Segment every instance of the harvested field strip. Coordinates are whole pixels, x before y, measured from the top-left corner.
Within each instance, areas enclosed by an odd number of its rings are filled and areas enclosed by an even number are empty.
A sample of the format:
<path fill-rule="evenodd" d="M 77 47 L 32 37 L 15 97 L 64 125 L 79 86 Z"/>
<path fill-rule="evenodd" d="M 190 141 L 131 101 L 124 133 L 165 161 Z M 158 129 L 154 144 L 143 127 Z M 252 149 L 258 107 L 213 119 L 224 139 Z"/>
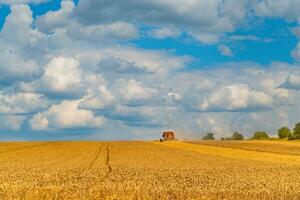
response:
<path fill-rule="evenodd" d="M 164 145 L 165 146 L 180 149 L 191 151 L 198 152 L 205 154 L 207 154 L 219 156 L 232 158 L 249 160 L 249 159 L 258 161 L 274 163 L 280 164 L 291 165 L 300 165 L 300 156 L 296 155 L 282 155 L 274 153 L 266 152 L 252 151 L 240 149 L 227 148 L 223 147 L 205 145 L 197 144 L 186 143 L 184 142 L 173 141 L 171 142 L 164 142 L 162 143 L 156 142 L 156 144 Z"/>
<path fill-rule="evenodd" d="M 287 155 L 285 154 L 294 155 L 299 155 L 300 157 L 300 142 L 280 141 L 185 141 L 183 142 L 194 144 L 213 146 L 229 148 L 236 149 L 240 149 L 252 151 L 267 152 Z"/>

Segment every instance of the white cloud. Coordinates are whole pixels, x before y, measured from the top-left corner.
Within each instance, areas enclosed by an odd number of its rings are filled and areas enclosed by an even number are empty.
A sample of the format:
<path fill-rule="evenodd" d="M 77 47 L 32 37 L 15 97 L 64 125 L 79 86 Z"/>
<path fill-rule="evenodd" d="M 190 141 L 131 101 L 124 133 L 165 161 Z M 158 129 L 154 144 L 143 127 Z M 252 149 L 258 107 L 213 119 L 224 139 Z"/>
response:
<path fill-rule="evenodd" d="M 81 82 L 82 78 L 82 72 L 80 68 L 79 67 L 80 63 L 75 59 L 71 58 L 59 57 L 51 60 L 49 64 L 45 67 L 45 72 L 42 78 L 44 83 L 52 90 L 55 91 L 64 91 L 68 90 L 68 89 L 76 86 Z"/>
<path fill-rule="evenodd" d="M 247 5 L 252 3 L 248 1 L 238 1 L 234 0 L 228 1 L 210 0 L 212 1 L 200 0 L 196 1 L 192 0 L 161 1 L 157 0 L 152 0 L 134 1 L 128 0 L 120 2 L 91 0 L 81 1 L 76 9 L 75 14 L 81 23 L 86 24 L 96 24 L 104 22 L 109 22 L 123 20 L 131 22 L 137 22 L 150 25 L 159 26 L 170 25 L 184 30 L 197 39 L 203 42 L 213 42 L 211 35 L 214 37 L 214 43 L 218 37 L 224 33 L 233 31 L 237 25 L 244 21 L 247 11 Z"/>
<path fill-rule="evenodd" d="M 230 47 L 227 46 L 222 44 L 223 45 L 219 45 L 218 47 L 218 51 L 219 51 L 221 55 L 226 56 L 232 57 L 233 55 L 233 53 Z"/>
<path fill-rule="evenodd" d="M 142 37 L 167 38 L 185 37 L 182 42 L 198 40 L 207 44 L 217 44 L 221 53 L 227 56 L 233 56 L 232 50 L 223 44 L 237 40 L 265 41 L 264 39 L 249 35 L 238 36 L 231 32 L 241 25 L 248 27 L 248 20 L 252 23 L 252 9 L 257 2 L 256 13 L 262 16 L 282 17 L 288 20 L 298 20 L 297 1 L 284 1 L 212 0 L 176 0 L 172 1 L 144 0 L 139 1 L 127 0 L 117 2 L 104 0 L 81 0 L 78 7 L 74 9 L 74 3 L 69 0 L 62 1 L 60 10 L 51 11 L 34 19 L 29 6 L 13 3 L 28 3 L 28 0 L 5 2 L 13 4 L 11 13 L 6 19 L 5 24 L 0 34 L 0 79 L 1 89 L 0 98 L 1 130 L 27 128 L 23 124 L 29 120 L 30 127 L 35 130 L 74 128 L 96 128 L 98 133 L 103 126 L 104 118 L 109 120 L 110 132 L 116 132 L 115 125 L 133 132 L 165 129 L 167 125 L 174 129 L 189 130 L 195 134 L 211 131 L 221 134 L 239 130 L 248 134 L 258 128 L 265 128 L 274 132 L 279 124 L 293 123 L 298 119 L 300 94 L 296 91 L 287 89 L 300 89 L 297 72 L 299 65 L 277 64 L 272 63 L 268 67 L 253 63 L 230 63 L 212 67 L 194 66 L 192 70 L 187 67 L 193 58 L 179 54 L 174 50 L 140 48 L 139 44 L 127 42 L 138 38 L 140 29 Z M 296 61 L 300 57 L 297 48 L 293 54 Z M 191 109 L 197 107 L 199 113 Z M 283 9 L 293 9 L 288 12 Z"/>
<path fill-rule="evenodd" d="M 75 6 L 74 2 L 71 0 L 65 0 L 61 1 L 61 7 L 59 10 L 55 11 L 50 11 L 48 12 L 44 15 L 42 15 L 35 20 L 35 23 L 39 30 L 46 31 L 44 32 L 49 32 L 54 29 L 57 28 L 66 26 L 69 22 L 70 24 L 70 19 L 69 19 L 72 13 Z"/>
<path fill-rule="evenodd" d="M 153 101 L 154 98 L 153 98 L 156 94 L 156 90 L 152 88 L 148 87 L 137 81 L 133 79 L 131 79 L 127 81 L 125 80 L 118 80 L 115 85 L 118 95 L 121 99 L 123 103 L 131 105 L 145 104 L 146 102 Z"/>
<path fill-rule="evenodd" d="M 96 91 L 90 91 L 91 94 L 90 94 L 86 97 L 80 102 L 80 108 L 94 110 L 99 110 L 108 108 L 117 102 L 113 94 L 103 85 L 102 85 L 98 87 Z"/>
<path fill-rule="evenodd" d="M 146 67 L 142 66 L 138 66 L 133 60 L 129 60 L 111 57 L 103 57 L 99 62 L 97 66 L 99 69 L 98 71 L 105 73 L 105 72 L 116 73 L 124 74 L 133 73 L 139 74 L 140 73 L 146 73 L 147 71 Z"/>
<path fill-rule="evenodd" d="M 47 129 L 49 125 L 49 121 L 48 120 L 43 114 L 39 112 L 39 113 L 36 114 L 30 119 L 29 124 L 30 125 L 32 130 L 45 130 Z"/>
<path fill-rule="evenodd" d="M 298 73 L 296 74 L 289 74 L 285 81 L 281 84 L 280 84 L 279 88 L 291 89 L 300 90 L 300 74 Z"/>
<path fill-rule="evenodd" d="M 29 123 L 32 129 L 39 129 L 43 130 L 49 128 L 90 128 L 101 127 L 104 122 L 104 117 L 95 116 L 90 110 L 79 109 L 79 101 L 77 100 L 75 101 L 64 101 L 59 104 L 52 105 L 47 111 L 41 112 L 33 116 Z"/>
<path fill-rule="evenodd" d="M 279 0 L 261 0 L 255 7 L 256 14 L 259 16 L 276 17 L 280 17 L 284 18 L 288 20 L 299 20 L 300 4 L 300 2 L 296 0 L 287 0 L 283 1 Z"/>
<path fill-rule="evenodd" d="M 119 121 L 123 124 L 133 127 L 155 127 L 159 126 L 164 123 L 164 122 L 161 115 L 157 115 L 157 113 L 163 108 L 157 107 L 146 106 L 132 107 L 124 105 L 117 105 L 111 112 L 107 113 L 106 116 L 108 118 Z"/>
<path fill-rule="evenodd" d="M 0 68 L 1 72 L 0 77 L 0 84 L 8 85 L 11 84 L 17 80 L 18 81 L 28 81 L 32 80 L 36 78 L 42 74 L 42 70 L 41 69 L 34 60 L 30 59 L 25 60 L 22 56 L 16 53 L 12 52 L 2 52 L 0 49 Z"/>
<path fill-rule="evenodd" d="M 5 94 L 5 93 L 1 91 L 0 94 L 0 113 L 5 114 L 22 114 L 31 113 L 43 109 L 47 108 L 49 103 L 47 99 L 45 99 L 43 95 L 39 94 L 31 93 L 21 93 Z"/>
<path fill-rule="evenodd" d="M 254 111 L 264 109 L 268 109 L 272 107 L 273 101 L 272 97 L 260 91 L 253 90 L 246 85 L 239 84 L 232 85 L 226 86 L 214 92 L 207 98 L 204 101 L 199 107 L 199 110 L 206 111 Z"/>
<path fill-rule="evenodd" d="M 82 85 L 83 79 L 84 74 L 80 67 L 80 63 L 75 59 L 71 57 L 58 57 L 52 59 L 45 68 L 45 72 L 41 78 L 36 80 L 29 84 L 23 84 L 23 90 L 27 90 L 31 91 L 42 92 L 49 95 L 51 97 L 66 97 L 70 98 L 74 96 L 76 97 L 84 95 L 84 89 Z"/>
<path fill-rule="evenodd" d="M 158 28 L 150 30 L 148 33 L 149 36 L 157 39 L 174 38 L 178 37 L 179 35 L 180 37 L 180 32 L 176 30 L 172 30 L 168 28 L 164 27 L 160 28 Z"/>
<path fill-rule="evenodd" d="M 157 51 L 145 50 L 127 47 L 128 48 L 116 47 L 106 49 L 102 52 L 103 56 L 118 59 L 125 60 L 131 63 L 134 63 L 136 67 L 137 67 L 152 73 L 163 74 L 167 73 L 173 70 L 179 69 L 184 67 L 187 63 L 191 61 L 191 58 L 187 56 L 175 56 L 171 55 L 166 51 Z"/>
<path fill-rule="evenodd" d="M 68 34 L 74 38 L 77 39 L 88 40 L 96 42 L 100 41 L 104 43 L 105 42 L 117 40 L 125 40 L 134 39 L 138 37 L 138 31 L 135 27 L 135 26 L 129 23 L 120 21 L 115 22 L 103 24 L 92 25 L 88 26 L 83 26 L 77 23 L 71 23 L 68 27 Z"/>
<path fill-rule="evenodd" d="M 32 80 L 36 78 L 42 74 L 42 69 L 37 61 L 31 57 L 35 53 L 28 54 L 25 48 L 29 48 L 37 43 L 43 36 L 40 32 L 32 28 L 33 19 L 32 17 L 32 13 L 28 5 L 14 5 L 10 7 L 11 13 L 7 17 L 4 24 L 3 28 L 0 33 L 0 68 L 1 72 L 0 79 L 0 84 L 8 85 L 18 81 L 28 81 Z"/>
<path fill-rule="evenodd" d="M 18 51 L 20 50 L 19 48 L 24 46 L 28 44 L 32 44 L 34 43 L 42 37 L 42 34 L 38 31 L 32 28 L 31 26 L 33 22 L 32 13 L 31 9 L 28 5 L 24 5 L 18 4 L 19 5 L 15 5 L 11 6 L 11 12 L 6 19 L 2 30 L 0 34 L 1 37 L 0 42 L 5 44 L 9 43 L 10 46 L 18 46 L 14 49 L 10 49 Z"/>

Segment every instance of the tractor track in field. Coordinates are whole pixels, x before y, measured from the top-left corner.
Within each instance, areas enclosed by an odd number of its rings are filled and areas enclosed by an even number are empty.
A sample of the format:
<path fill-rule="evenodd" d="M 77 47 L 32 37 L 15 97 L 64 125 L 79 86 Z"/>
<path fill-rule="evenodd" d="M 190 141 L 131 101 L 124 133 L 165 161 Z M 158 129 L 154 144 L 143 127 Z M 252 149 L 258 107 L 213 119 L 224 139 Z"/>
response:
<path fill-rule="evenodd" d="M 107 176 L 110 176 L 108 175 L 112 172 L 112 168 L 110 164 L 110 153 L 108 145 L 107 144 L 106 151 L 106 162 L 105 163 L 108 169 L 108 170 Z"/>
<path fill-rule="evenodd" d="M 100 155 L 102 150 L 101 145 L 100 146 L 97 152 L 95 157 L 92 161 L 89 166 L 89 168 L 92 168 L 95 163 L 98 159 Z"/>
<path fill-rule="evenodd" d="M 92 169 L 94 165 L 99 159 L 103 159 L 105 168 L 108 170 L 106 171 L 105 169 L 105 174 L 102 176 L 101 181 L 105 181 L 109 176 L 112 172 L 113 170 L 110 164 L 110 152 L 109 145 L 108 145 L 105 147 L 101 145 L 100 145 L 99 149 L 96 154 L 96 155 L 89 165 L 88 168 L 88 170 Z"/>

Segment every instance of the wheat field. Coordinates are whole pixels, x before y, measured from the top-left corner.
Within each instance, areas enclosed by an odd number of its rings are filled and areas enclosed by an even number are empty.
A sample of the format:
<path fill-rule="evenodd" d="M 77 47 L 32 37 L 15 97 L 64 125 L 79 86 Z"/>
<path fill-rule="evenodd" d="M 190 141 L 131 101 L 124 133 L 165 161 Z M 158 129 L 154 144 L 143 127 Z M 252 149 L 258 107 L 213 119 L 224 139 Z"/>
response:
<path fill-rule="evenodd" d="M 300 167 L 299 142 L 278 141 L 259 142 L 205 142 L 197 141 L 181 142 L 177 141 L 171 142 L 152 142 L 133 141 L 129 142 L 56 142 L 0 143 L 0 199 L 289 199 L 300 199 Z"/>

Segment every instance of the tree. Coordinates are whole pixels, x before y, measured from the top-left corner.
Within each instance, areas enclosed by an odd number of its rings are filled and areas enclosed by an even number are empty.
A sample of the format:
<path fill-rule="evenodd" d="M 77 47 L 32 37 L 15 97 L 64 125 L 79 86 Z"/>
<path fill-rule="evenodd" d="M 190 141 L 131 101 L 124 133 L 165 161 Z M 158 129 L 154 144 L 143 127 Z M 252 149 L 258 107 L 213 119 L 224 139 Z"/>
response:
<path fill-rule="evenodd" d="M 254 133 L 251 139 L 259 139 L 257 140 L 264 139 L 268 139 L 269 138 L 268 134 L 264 131 L 258 131 Z"/>
<path fill-rule="evenodd" d="M 232 140 L 243 140 L 244 138 L 242 134 L 238 132 L 234 132 L 232 138 Z"/>
<path fill-rule="evenodd" d="M 295 139 L 300 139 L 300 123 L 296 123 L 294 128 L 293 131 L 293 135 Z"/>
<path fill-rule="evenodd" d="M 215 140 L 214 135 L 214 133 L 208 133 L 204 136 L 203 137 L 202 139 L 205 140 Z"/>
<path fill-rule="evenodd" d="M 278 137 L 282 139 L 282 138 L 286 138 L 290 136 L 288 135 L 291 135 L 291 132 L 289 128 L 287 127 L 283 127 L 279 129 L 278 130 Z"/>
<path fill-rule="evenodd" d="M 288 140 L 295 140 L 296 139 L 294 135 L 292 133 L 288 135 Z"/>

